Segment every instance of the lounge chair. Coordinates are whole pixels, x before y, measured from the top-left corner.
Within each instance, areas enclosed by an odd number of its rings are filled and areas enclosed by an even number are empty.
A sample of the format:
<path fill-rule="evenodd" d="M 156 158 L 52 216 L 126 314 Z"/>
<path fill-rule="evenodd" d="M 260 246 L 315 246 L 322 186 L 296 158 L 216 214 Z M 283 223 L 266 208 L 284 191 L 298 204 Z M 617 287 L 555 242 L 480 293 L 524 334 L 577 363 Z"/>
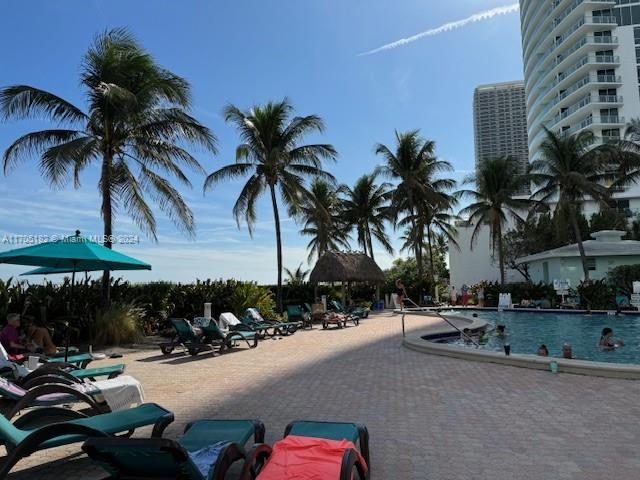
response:
<path fill-rule="evenodd" d="M 220 314 L 218 325 L 222 331 L 228 330 L 232 330 L 240 332 L 256 332 L 261 337 L 272 336 L 276 335 L 275 326 L 270 323 L 253 323 L 251 318 L 246 318 L 246 313 L 240 321 L 232 312 L 225 312 Z"/>
<path fill-rule="evenodd" d="M 276 442 L 272 448 L 264 444 L 257 444 L 247 455 L 241 477 L 242 480 L 285 480 L 289 478 L 321 478 L 325 480 L 349 480 L 357 478 L 361 480 L 369 479 L 369 437 L 366 427 L 352 423 L 300 421 L 291 423 L 286 427 L 283 440 Z"/>
<path fill-rule="evenodd" d="M 340 302 L 334 300 L 330 302 L 332 309 L 332 311 L 338 314 L 345 316 L 347 321 L 353 322 L 355 326 L 359 326 L 359 322 L 362 317 L 354 313 L 348 313 L 346 309 L 342 305 Z M 345 324 L 346 327 L 346 321 Z"/>
<path fill-rule="evenodd" d="M 361 319 L 367 318 L 369 314 L 369 309 L 367 308 L 360 307 L 346 308 L 339 300 L 334 300 L 331 302 L 334 307 L 334 309 L 340 313 L 353 315 L 357 316 Z"/>
<path fill-rule="evenodd" d="M 298 326 L 302 326 L 303 328 L 312 327 L 310 316 L 305 314 L 301 306 L 299 305 L 289 305 L 286 307 L 287 315 L 287 323 L 291 324 L 295 324 Z"/>
<path fill-rule="evenodd" d="M 7 362 L 22 363 L 30 356 L 35 356 L 39 357 L 40 361 L 44 363 L 62 363 L 75 364 L 80 368 L 84 368 L 92 361 L 97 358 L 103 358 L 103 355 L 100 356 L 87 353 L 85 354 L 79 354 L 69 355 L 65 363 L 64 356 L 59 356 L 49 357 L 39 354 L 32 353 L 18 354 L 9 354 L 0 342 L 0 359 Z"/>
<path fill-rule="evenodd" d="M 170 320 L 175 330 L 175 333 L 170 342 L 160 343 L 161 352 L 166 355 L 171 354 L 177 346 L 181 346 L 184 351 L 188 351 L 192 355 L 197 355 L 200 351 L 212 349 L 211 345 L 203 343 L 203 332 L 195 329 L 188 320 L 181 318 L 172 318 Z"/>
<path fill-rule="evenodd" d="M 302 323 L 295 321 L 286 321 L 288 322 L 273 320 L 268 320 L 264 318 L 260 311 L 256 308 L 250 308 L 246 310 L 242 321 L 246 324 L 251 325 L 255 328 L 265 329 L 266 333 L 270 333 L 266 329 L 273 328 L 271 335 L 274 336 L 276 335 L 287 336 L 296 332 Z"/>
<path fill-rule="evenodd" d="M 97 378 L 104 377 L 111 379 L 115 378 L 120 375 L 125 371 L 125 364 L 119 364 L 102 367 L 80 369 L 75 365 L 55 363 L 46 363 L 41 365 L 21 378 L 16 379 L 15 383 L 26 389 L 39 385 L 49 383 L 61 383 L 70 385 L 77 383 L 84 383 L 84 380 L 96 381 Z"/>
<path fill-rule="evenodd" d="M 138 427 L 153 426 L 152 437 L 159 437 L 167 426 L 174 420 L 174 415 L 165 409 L 153 403 L 147 403 L 131 409 L 118 411 L 89 417 L 77 411 L 52 407 L 45 407 L 32 410 L 22 415 L 13 423 L 0 414 L 0 439 L 4 444 L 8 453 L 0 470 L 0 478 L 5 478 L 20 459 L 37 451 L 83 441 L 90 437 L 110 437 L 117 434 L 131 435 Z M 49 414 L 53 410 L 57 410 L 62 414 L 66 414 L 69 420 L 40 427 L 32 427 L 37 424 L 38 419 Z"/>
<path fill-rule="evenodd" d="M 219 352 L 222 353 L 227 349 L 229 349 L 235 346 L 236 342 L 245 342 L 249 348 L 253 348 L 257 347 L 259 339 L 257 332 L 249 331 L 227 331 L 223 330 L 212 320 L 208 325 L 202 327 L 203 337 L 203 342 L 210 344 L 213 352 L 213 345 L 219 345 Z"/>
<path fill-rule="evenodd" d="M 82 384 L 66 385 L 58 383 L 50 383 L 33 387 L 29 389 L 25 389 L 6 379 L 0 379 L 0 396 L 14 402 L 9 412 L 4 415 L 9 421 L 24 409 L 34 407 L 66 405 L 81 402 L 87 404 L 92 415 L 110 412 L 110 408 L 103 399 L 96 397 L 101 393 L 98 388 L 90 384 Z"/>
<path fill-rule="evenodd" d="M 162 438 L 138 439 L 89 438 L 82 447 L 89 457 L 98 463 L 116 479 L 159 480 L 165 479 L 198 480 L 223 480 L 228 469 L 234 462 L 245 458 L 244 446 L 253 436 L 253 443 L 260 443 L 264 441 L 265 426 L 257 420 L 201 420 L 186 426 L 183 436 L 176 441 Z"/>

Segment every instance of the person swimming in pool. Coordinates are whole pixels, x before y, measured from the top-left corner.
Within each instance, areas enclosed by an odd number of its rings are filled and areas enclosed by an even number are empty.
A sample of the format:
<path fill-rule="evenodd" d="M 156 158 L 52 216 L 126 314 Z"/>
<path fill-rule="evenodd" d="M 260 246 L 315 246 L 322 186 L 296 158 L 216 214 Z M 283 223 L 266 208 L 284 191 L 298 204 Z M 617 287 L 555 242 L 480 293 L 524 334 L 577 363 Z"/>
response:
<path fill-rule="evenodd" d="M 620 347 L 624 346 L 624 341 L 619 339 L 615 340 L 613 337 L 613 330 L 608 327 L 603 328 L 599 342 L 599 347 L 604 350 L 612 350 L 616 348 L 616 347 Z"/>
<path fill-rule="evenodd" d="M 461 337 L 460 339 L 466 344 L 472 343 L 472 333 L 470 329 L 468 328 L 464 328 L 461 333 Z"/>
<path fill-rule="evenodd" d="M 497 325 L 496 328 L 496 336 L 500 338 L 506 338 L 507 334 L 505 325 Z"/>
<path fill-rule="evenodd" d="M 547 347 L 543 344 L 538 347 L 537 354 L 538 356 L 547 357 L 549 356 L 549 352 Z"/>

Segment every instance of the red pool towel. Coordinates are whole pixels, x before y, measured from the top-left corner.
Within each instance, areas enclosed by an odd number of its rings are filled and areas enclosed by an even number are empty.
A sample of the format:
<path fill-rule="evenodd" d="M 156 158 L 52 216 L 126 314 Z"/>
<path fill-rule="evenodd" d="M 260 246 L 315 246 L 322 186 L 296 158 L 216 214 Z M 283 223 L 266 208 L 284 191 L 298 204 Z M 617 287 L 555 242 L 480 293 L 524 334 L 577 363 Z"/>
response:
<path fill-rule="evenodd" d="M 350 448 L 356 451 L 362 465 L 367 468 L 365 461 L 354 444 L 350 441 L 344 440 L 340 441 L 293 435 L 289 435 L 273 445 L 272 453 L 264 468 L 258 476 L 258 480 L 339 480 L 342 460 L 344 451 Z"/>

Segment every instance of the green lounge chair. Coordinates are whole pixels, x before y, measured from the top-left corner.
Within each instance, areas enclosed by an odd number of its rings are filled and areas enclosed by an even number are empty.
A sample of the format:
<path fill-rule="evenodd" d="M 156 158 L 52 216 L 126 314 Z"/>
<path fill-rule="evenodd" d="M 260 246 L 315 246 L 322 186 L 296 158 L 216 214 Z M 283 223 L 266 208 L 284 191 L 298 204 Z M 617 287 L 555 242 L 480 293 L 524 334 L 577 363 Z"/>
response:
<path fill-rule="evenodd" d="M 17 363 L 21 363 L 26 360 L 28 356 L 38 356 L 41 362 L 50 363 L 65 363 L 74 364 L 84 369 L 89 363 L 95 359 L 94 355 L 88 354 L 75 354 L 68 357 L 66 363 L 63 356 L 48 357 L 40 354 L 29 354 L 29 353 L 14 355 L 9 354 L 2 344 L 0 342 L 0 359 Z"/>
<path fill-rule="evenodd" d="M 253 443 L 260 443 L 264 441 L 265 426 L 258 420 L 201 420 L 186 426 L 183 436 L 176 441 L 162 438 L 136 439 L 89 438 L 82 447 L 89 457 L 99 464 L 110 474 L 112 479 L 161 480 L 177 479 L 186 480 L 219 480 L 224 479 L 228 469 L 233 463 L 245 457 L 244 446 L 253 436 Z"/>
<path fill-rule="evenodd" d="M 284 437 L 291 436 L 341 441 L 339 440 L 347 440 L 353 443 L 360 451 L 366 465 L 362 465 L 356 454 L 348 449 L 343 453 L 341 465 L 341 474 L 338 480 L 351 480 L 357 478 L 361 480 L 365 480 L 369 478 L 370 467 L 369 436 L 367 428 L 363 425 L 353 423 L 310 421 L 297 421 L 291 423 L 285 428 Z M 252 480 L 260 478 L 259 473 L 269 459 L 273 449 L 266 444 L 257 444 L 247 455 L 241 476 L 241 480 Z M 305 469 L 309 475 L 309 479 L 313 477 L 313 459 L 308 456 Z M 286 480 L 286 476 L 281 479 Z"/>
<path fill-rule="evenodd" d="M 303 328 L 312 327 L 310 316 L 306 315 L 300 305 L 286 305 L 287 317 L 287 323 L 296 325 Z"/>
<path fill-rule="evenodd" d="M 181 346 L 184 351 L 188 351 L 192 355 L 196 355 L 201 351 L 211 349 L 211 345 L 203 343 L 203 334 L 195 329 L 194 328 L 189 321 L 183 318 L 172 318 L 170 320 L 175 330 L 175 333 L 170 342 L 160 344 L 160 348 L 163 354 L 167 355 L 173 352 L 176 346 Z"/>
<path fill-rule="evenodd" d="M 84 380 L 94 381 L 100 377 L 115 378 L 125 371 L 125 364 L 119 364 L 95 368 L 81 369 L 74 365 L 68 365 L 56 363 L 44 363 L 35 370 L 15 382 L 23 388 L 29 389 L 34 386 L 50 383 L 60 383 L 70 385 L 78 383 L 84 383 Z"/>
<path fill-rule="evenodd" d="M 332 303 L 338 312 L 357 316 L 361 319 L 367 318 L 369 314 L 369 309 L 361 307 L 357 307 L 349 308 L 345 307 L 341 302 L 337 300 L 333 300 Z"/>
<path fill-rule="evenodd" d="M 332 312 L 333 311 L 339 314 L 344 316 L 346 320 L 344 325 L 346 326 L 346 321 L 350 321 L 354 323 L 355 326 L 358 326 L 361 318 L 360 316 L 354 313 L 349 313 L 343 306 L 340 302 L 334 300 L 330 302 Z"/>
<path fill-rule="evenodd" d="M 131 435 L 135 429 L 147 426 L 153 426 L 152 437 L 159 437 L 167 426 L 174 420 L 173 414 L 165 409 L 153 403 L 147 403 L 134 408 L 88 417 L 76 411 L 54 407 L 45 407 L 32 410 L 21 416 L 12 424 L 6 417 L 0 415 L 0 439 L 4 444 L 8 453 L 0 470 L 0 478 L 5 478 L 20 459 L 37 451 L 84 441 L 89 437 L 110 437 L 117 434 Z M 40 427 L 34 427 L 42 417 L 50 414 L 52 410 L 57 410 L 61 414 L 67 414 L 68 421 L 50 424 Z"/>
<path fill-rule="evenodd" d="M 203 326 L 202 329 L 204 339 L 203 341 L 209 344 L 215 353 L 214 346 L 219 345 L 219 353 L 223 353 L 224 351 L 233 347 L 238 342 L 245 342 L 249 348 L 254 348 L 258 346 L 259 336 L 257 332 L 249 331 L 233 331 L 235 330 L 224 331 L 218 327 L 215 321 L 211 320 L 207 326 Z"/>
<path fill-rule="evenodd" d="M 296 332 L 298 328 L 302 325 L 300 322 L 292 321 L 286 321 L 288 322 L 273 320 L 265 320 L 258 308 L 250 308 L 246 310 L 242 322 L 248 325 L 251 325 L 255 328 L 264 329 L 267 334 L 269 332 L 265 329 L 274 328 L 271 334 L 273 336 L 277 335 L 287 336 Z"/>

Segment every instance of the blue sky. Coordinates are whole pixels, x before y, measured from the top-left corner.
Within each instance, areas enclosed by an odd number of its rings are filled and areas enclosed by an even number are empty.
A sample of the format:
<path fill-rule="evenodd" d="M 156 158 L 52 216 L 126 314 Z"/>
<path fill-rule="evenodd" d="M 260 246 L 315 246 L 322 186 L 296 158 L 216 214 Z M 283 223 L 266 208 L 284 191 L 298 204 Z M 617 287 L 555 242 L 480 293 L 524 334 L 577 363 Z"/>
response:
<path fill-rule="evenodd" d="M 461 179 L 474 167 L 472 108 L 473 89 L 481 84 L 522 78 L 519 14 L 502 15 L 372 55 L 357 54 L 482 11 L 515 3 L 511 0 L 450 0 L 446 2 L 369 0 L 237 0 L 233 2 L 184 0 L 44 0 L 38 1 L 6 0 L 3 5 L 3 25 L 0 31 L 0 85 L 28 84 L 51 91 L 79 105 L 84 103 L 78 84 L 80 59 L 97 31 L 126 25 L 159 63 L 189 80 L 194 92 L 194 115 L 213 130 L 221 142 L 218 156 L 197 154 L 208 173 L 234 160 L 237 133 L 221 119 L 220 111 L 229 102 L 242 108 L 287 96 L 300 114 L 320 114 L 328 126 L 324 136 L 309 139 L 332 143 L 341 156 L 329 169 L 341 182 L 350 184 L 380 163 L 372 151 L 376 141 L 392 145 L 393 131 L 420 128 L 424 136 L 437 141 L 437 154 L 455 165 L 455 177 Z M 194 240 L 186 238 L 159 212 L 159 243 L 149 242 L 124 215 L 117 219 L 114 234 L 140 236 L 140 244 L 115 247 L 153 265 L 153 271 L 122 275 L 134 281 L 161 279 L 179 281 L 226 277 L 274 283 L 276 277 L 274 236 L 270 200 L 264 196 L 258 211 L 258 224 L 252 240 L 243 226 L 239 231 L 230 212 L 242 182 L 229 183 L 203 196 L 201 186 L 204 178 L 191 175 L 194 190 L 182 190 L 195 214 L 198 231 Z M 61 235 L 79 229 L 86 234 L 101 235 L 96 165 L 86 171 L 81 188 L 52 191 L 40 177 L 35 159 L 29 159 L 0 181 L 0 241 L 7 235 Z M 283 222 L 285 267 L 294 268 L 307 259 L 306 239 L 297 235 L 298 227 L 290 218 Z M 40 121 L 0 123 L 0 148 L 2 152 L 19 135 L 50 125 Z M 26 268 L 0 265 L 0 279 L 23 272 Z M 376 251 L 382 267 L 390 266 L 392 257 Z M 0 242 L 0 251 L 16 247 Z"/>

